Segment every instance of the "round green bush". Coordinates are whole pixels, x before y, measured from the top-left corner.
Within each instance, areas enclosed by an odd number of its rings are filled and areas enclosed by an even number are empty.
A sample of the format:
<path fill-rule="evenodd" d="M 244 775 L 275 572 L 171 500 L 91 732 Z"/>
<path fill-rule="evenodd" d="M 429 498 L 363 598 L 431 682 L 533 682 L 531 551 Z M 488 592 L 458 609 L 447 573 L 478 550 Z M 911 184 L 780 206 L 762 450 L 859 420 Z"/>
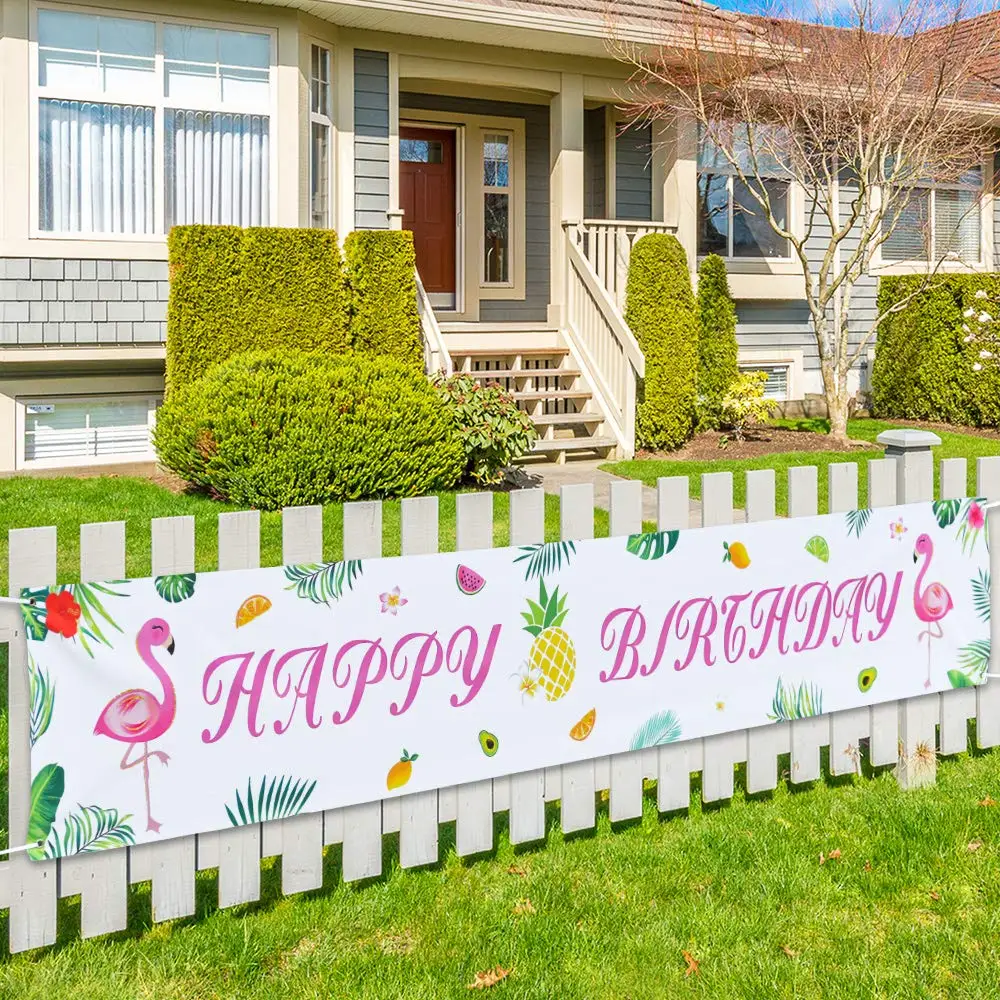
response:
<path fill-rule="evenodd" d="M 296 505 L 415 496 L 453 487 L 465 469 L 465 453 L 449 417 L 428 378 L 397 360 L 350 355 L 333 357 L 300 352 L 253 352 L 225 361 L 191 384 L 175 388 L 158 412 L 154 440 L 160 463 L 196 487 L 240 505 L 269 511 Z"/>

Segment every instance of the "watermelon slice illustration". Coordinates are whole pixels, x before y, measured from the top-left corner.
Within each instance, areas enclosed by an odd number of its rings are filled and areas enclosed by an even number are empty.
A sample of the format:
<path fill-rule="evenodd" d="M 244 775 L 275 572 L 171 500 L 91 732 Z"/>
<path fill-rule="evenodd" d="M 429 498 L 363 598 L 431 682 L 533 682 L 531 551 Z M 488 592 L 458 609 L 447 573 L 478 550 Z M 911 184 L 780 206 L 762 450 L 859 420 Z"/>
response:
<path fill-rule="evenodd" d="M 459 565 L 456 572 L 456 582 L 459 589 L 462 593 L 471 596 L 479 593 L 484 587 L 486 583 L 485 578 L 467 566 L 463 565 Z"/>

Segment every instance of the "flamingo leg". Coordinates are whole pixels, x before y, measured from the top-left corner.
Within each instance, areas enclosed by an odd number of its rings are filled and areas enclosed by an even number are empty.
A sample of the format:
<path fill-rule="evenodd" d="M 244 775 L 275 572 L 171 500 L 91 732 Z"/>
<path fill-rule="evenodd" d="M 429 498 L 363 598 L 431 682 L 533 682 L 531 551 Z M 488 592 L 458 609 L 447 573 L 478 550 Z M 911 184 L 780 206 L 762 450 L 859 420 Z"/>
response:
<path fill-rule="evenodd" d="M 148 743 L 143 743 L 143 755 L 133 761 L 129 759 L 136 745 L 130 743 L 121 762 L 120 769 L 125 770 L 142 765 L 147 816 L 147 831 L 159 833 L 161 825 L 151 817 L 150 806 L 149 773 L 149 760 L 151 756 L 158 755 L 156 751 L 151 755 L 148 749 Z"/>

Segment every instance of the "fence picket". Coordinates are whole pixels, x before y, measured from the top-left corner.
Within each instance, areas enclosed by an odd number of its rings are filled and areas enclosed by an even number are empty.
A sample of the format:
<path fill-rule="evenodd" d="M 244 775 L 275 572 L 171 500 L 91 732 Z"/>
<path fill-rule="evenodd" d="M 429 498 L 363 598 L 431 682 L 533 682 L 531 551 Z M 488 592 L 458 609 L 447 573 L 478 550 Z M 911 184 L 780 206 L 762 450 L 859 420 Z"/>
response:
<path fill-rule="evenodd" d="M 511 775 L 507 783 L 509 790 L 509 823 L 510 839 L 513 844 L 529 842 L 542 839 L 545 834 L 545 775 L 543 769 Z M 544 517 L 545 513 L 545 498 L 542 489 L 513 491 L 509 496 L 510 543 L 513 547 L 543 543 L 545 535 Z"/>
<path fill-rule="evenodd" d="M 644 769 L 643 750 L 611 756 L 606 769 L 595 761 L 595 771 L 608 771 L 609 793 L 609 809 L 611 821 L 618 822 L 638 818 L 642 815 Z M 642 483 L 638 481 L 612 483 L 610 492 L 609 515 L 610 536 L 625 536 L 642 532 Z M 604 785 L 604 781 L 599 779 L 595 782 L 598 788 Z"/>
<path fill-rule="evenodd" d="M 438 860 L 438 791 L 432 790 L 402 796 L 397 800 L 399 804 L 400 864 L 404 869 L 434 863 Z M 401 550 L 403 555 L 417 555 L 439 552 L 439 536 L 438 501 L 436 497 L 422 497 L 403 500 L 401 504 Z M 383 802 L 383 816 L 388 815 L 391 799 Z"/>
<path fill-rule="evenodd" d="M 60 895 L 65 898 L 79 893 L 81 897 L 81 937 L 86 938 L 123 930 L 127 927 L 128 873 L 126 850 L 117 850 L 67 858 L 60 862 Z M 125 522 L 113 522 L 104 524 L 85 524 L 80 529 L 81 581 L 104 581 L 125 579 L 126 573 L 125 542 Z"/>
<path fill-rule="evenodd" d="M 996 677 L 1000 672 L 1000 614 L 993 612 L 990 620 L 991 651 L 988 671 L 995 679 L 976 688 L 977 700 L 977 724 L 976 728 L 977 742 L 981 749 L 1000 745 L 1000 680 Z M 977 458 L 977 495 L 988 500 L 1000 500 L 1000 457 Z M 990 552 L 990 568 L 991 580 L 1000 578 L 1000 545 L 992 545 Z M 996 538 L 997 515 L 995 510 L 989 514 Z"/>
<path fill-rule="evenodd" d="M 377 801 L 328 811 L 325 815 L 325 839 L 327 843 L 342 842 L 342 878 L 346 883 L 380 875 L 382 871 L 382 803 Z M 343 510 L 343 556 L 344 560 L 380 558 L 382 554 L 382 508 L 379 502 L 345 503 Z"/>
<path fill-rule="evenodd" d="M 459 856 L 467 856 L 491 850 L 493 846 L 493 781 L 486 780 L 462 785 L 455 789 L 442 790 L 438 795 L 442 821 L 446 815 L 444 803 L 448 792 L 455 797 L 456 851 Z M 457 531 L 456 542 L 458 551 L 486 549 L 493 547 L 493 493 L 461 494 L 456 498 Z"/>
<path fill-rule="evenodd" d="M 7 871 L 8 895 L 10 900 L 9 935 L 11 952 L 19 952 L 51 944 L 56 941 L 57 862 L 34 862 L 22 853 L 11 856 Z M 26 844 L 30 799 L 31 777 L 29 746 L 30 695 L 24 642 L 17 641 L 9 644 L 8 728 L 9 788 L 8 836 L 11 847 Z M 57 553 L 57 535 L 55 527 L 10 530 L 8 551 L 10 596 L 16 596 L 24 586 L 44 586 L 56 583 Z M 18 619 L 14 628 L 20 633 L 24 625 Z"/>
<path fill-rule="evenodd" d="M 134 883 L 150 880 L 152 884 L 152 919 L 157 922 L 189 916 L 195 912 L 196 837 L 188 836 L 168 840 L 162 843 L 148 844 L 129 849 L 129 879 Z M 195 572 L 195 525 L 193 516 L 154 519 L 151 523 L 152 557 L 153 576 Z"/>
<path fill-rule="evenodd" d="M 560 768 L 546 769 L 546 799 L 549 799 L 549 772 L 558 772 L 560 786 L 556 797 L 561 799 L 561 825 L 563 833 L 592 829 L 596 822 L 596 781 L 593 759 L 564 765 Z M 560 491 L 560 507 L 561 539 L 566 540 L 592 539 L 594 535 L 594 493 L 592 483 L 563 486 Z"/>

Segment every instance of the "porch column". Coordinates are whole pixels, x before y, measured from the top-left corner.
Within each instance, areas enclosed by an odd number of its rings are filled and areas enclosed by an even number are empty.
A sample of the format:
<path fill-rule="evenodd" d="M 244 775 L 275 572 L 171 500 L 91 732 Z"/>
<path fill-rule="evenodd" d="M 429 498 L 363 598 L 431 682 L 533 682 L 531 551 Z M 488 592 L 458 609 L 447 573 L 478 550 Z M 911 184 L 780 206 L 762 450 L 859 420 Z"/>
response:
<path fill-rule="evenodd" d="M 584 104 L 582 75 L 562 73 L 560 83 L 560 91 L 551 100 L 550 119 L 551 290 L 548 319 L 551 324 L 560 325 L 564 313 L 566 269 L 565 238 L 562 226 L 564 220 L 582 220 L 584 213 Z"/>
<path fill-rule="evenodd" d="M 685 249 L 692 272 L 697 269 L 697 237 L 698 215 L 697 190 L 697 128 L 694 122 L 682 119 L 667 123 L 653 123 L 653 196 L 654 216 L 675 227 L 677 238 Z M 657 215 L 658 201 L 662 206 L 662 215 Z"/>
<path fill-rule="evenodd" d="M 342 242 L 355 227 L 355 58 L 353 45 L 339 44 L 336 49 L 334 98 L 336 117 L 335 192 L 335 214 L 337 233 Z"/>

